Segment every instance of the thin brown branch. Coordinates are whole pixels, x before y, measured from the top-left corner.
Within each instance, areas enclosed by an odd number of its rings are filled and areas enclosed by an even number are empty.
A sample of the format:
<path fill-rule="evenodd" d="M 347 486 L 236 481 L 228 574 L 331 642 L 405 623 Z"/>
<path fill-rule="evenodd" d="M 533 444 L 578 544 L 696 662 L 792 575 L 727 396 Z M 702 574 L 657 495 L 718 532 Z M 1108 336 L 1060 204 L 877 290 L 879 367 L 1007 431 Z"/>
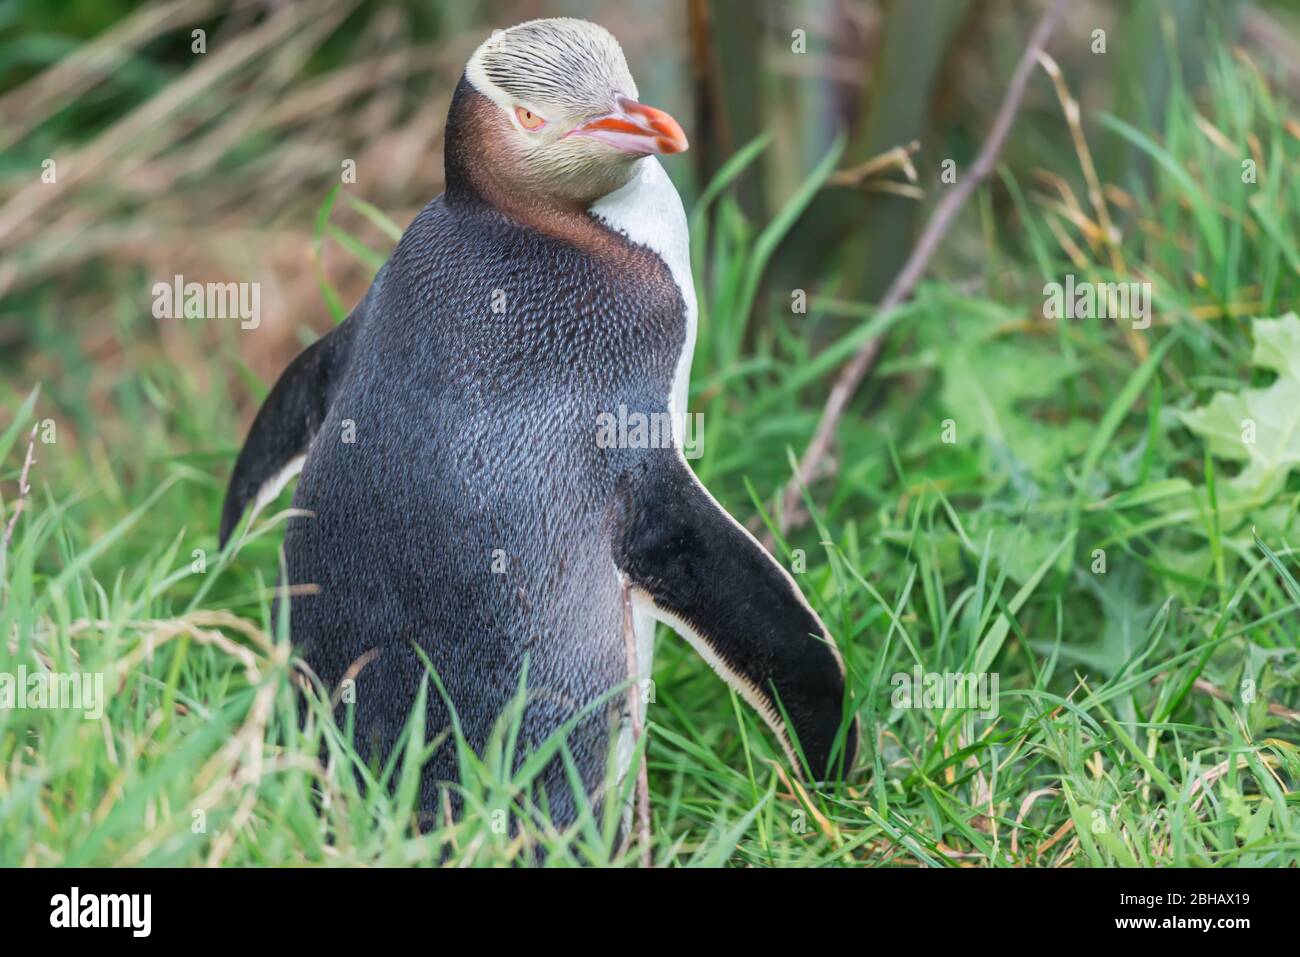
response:
<path fill-rule="evenodd" d="M 958 213 L 977 187 L 992 172 L 1021 105 L 1029 78 L 1041 52 L 1051 36 L 1065 8 L 1065 0 L 1054 0 L 1037 25 L 1009 83 L 1006 94 L 988 136 L 966 176 L 937 204 L 908 260 L 878 305 L 878 314 L 883 316 L 891 312 L 911 295 L 938 247 L 946 236 Z M 784 488 L 780 501 L 779 528 L 783 534 L 791 529 L 802 489 L 828 451 L 838 425 L 848 404 L 877 360 L 883 344 L 881 336 L 865 343 L 843 369 L 834 384 L 813 438 L 800 461 L 795 474 Z"/>

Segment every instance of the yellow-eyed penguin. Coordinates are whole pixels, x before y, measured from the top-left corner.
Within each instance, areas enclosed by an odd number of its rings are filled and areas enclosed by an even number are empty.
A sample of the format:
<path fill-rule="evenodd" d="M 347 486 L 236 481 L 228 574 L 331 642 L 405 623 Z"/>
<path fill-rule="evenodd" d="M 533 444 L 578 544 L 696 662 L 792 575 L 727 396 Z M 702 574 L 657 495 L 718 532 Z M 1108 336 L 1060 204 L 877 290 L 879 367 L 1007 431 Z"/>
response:
<path fill-rule="evenodd" d="M 357 742 L 363 753 L 384 760 L 408 717 L 429 659 L 446 693 L 429 690 L 426 732 L 431 739 L 456 719 L 470 745 L 480 750 L 526 674 L 527 700 L 515 762 L 568 721 L 567 746 L 589 796 L 597 803 L 624 698 L 613 691 L 629 680 L 622 622 L 622 582 L 631 583 L 641 679 L 648 678 L 655 619 L 671 625 L 761 715 L 797 770 L 830 779 L 851 766 L 857 743 L 839 650 L 789 575 L 705 490 L 686 464 L 680 444 L 697 320 L 685 215 L 678 194 L 654 156 L 686 150 L 686 137 L 670 115 L 641 103 L 619 44 L 604 28 L 581 20 L 548 18 L 496 32 L 472 56 L 452 98 L 445 135 L 445 191 L 418 214 L 350 317 L 291 363 L 258 413 L 231 479 L 220 526 L 223 546 L 249 504 L 263 505 L 301 468 L 292 504 L 310 515 L 290 519 L 284 546 L 288 586 L 317 586 L 290 599 L 291 638 L 328 689 L 354 678 Z M 610 416 L 639 414 L 675 424 L 671 442 L 607 441 Z M 421 808 L 434 813 L 441 788 L 458 777 L 454 746 L 448 741 L 422 770 Z M 562 761 L 554 759 L 541 776 L 551 816 L 571 822 L 577 810 Z"/>

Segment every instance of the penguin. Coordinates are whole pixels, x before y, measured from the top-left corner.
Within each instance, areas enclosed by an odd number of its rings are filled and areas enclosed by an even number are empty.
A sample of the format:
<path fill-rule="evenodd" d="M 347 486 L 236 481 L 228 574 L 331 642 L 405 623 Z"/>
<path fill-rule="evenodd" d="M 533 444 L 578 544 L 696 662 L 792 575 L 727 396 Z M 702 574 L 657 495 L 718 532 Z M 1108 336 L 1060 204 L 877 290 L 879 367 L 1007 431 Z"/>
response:
<path fill-rule="evenodd" d="M 223 549 L 246 513 L 271 501 L 300 472 L 283 546 L 291 638 L 300 656 L 328 690 L 352 680 L 355 739 L 362 756 L 386 762 L 431 671 L 424 730 L 428 741 L 454 727 L 480 753 L 522 689 L 515 767 L 557 731 L 564 733 L 568 761 L 552 758 L 535 781 L 552 822 L 566 824 L 606 795 L 611 755 L 617 753 L 616 779 L 627 773 L 631 750 L 622 687 L 650 676 L 656 622 L 674 629 L 764 719 L 796 773 L 810 780 L 837 780 L 853 765 L 859 736 L 837 645 L 790 575 L 703 487 L 685 461 L 681 443 L 697 317 L 684 206 L 658 159 L 687 149 L 683 128 L 667 113 L 642 103 L 617 39 L 594 23 L 568 18 L 530 21 L 493 34 L 472 54 L 453 94 L 445 131 L 445 190 L 416 216 L 350 316 L 291 362 L 259 410 L 235 464 L 221 516 Z M 433 816 L 459 780 L 455 744 L 446 740 L 420 769 L 420 811 Z M 666 441 L 610 441 L 601 423 L 621 410 L 673 423 Z M 631 595 L 637 675 L 630 675 L 624 625 L 624 594 Z"/>

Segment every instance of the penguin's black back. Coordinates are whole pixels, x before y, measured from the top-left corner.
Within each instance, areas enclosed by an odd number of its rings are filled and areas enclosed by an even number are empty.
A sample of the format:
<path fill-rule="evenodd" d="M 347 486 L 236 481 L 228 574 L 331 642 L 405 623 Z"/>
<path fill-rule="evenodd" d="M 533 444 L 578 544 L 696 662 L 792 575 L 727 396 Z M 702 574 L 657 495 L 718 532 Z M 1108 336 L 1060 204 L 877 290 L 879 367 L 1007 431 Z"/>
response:
<path fill-rule="evenodd" d="M 426 655 L 453 702 L 469 745 L 479 751 L 516 693 L 527 661 L 527 696 L 520 752 L 627 680 L 619 578 L 611 554 L 610 516 L 624 478 L 672 449 L 604 449 L 597 444 L 597 416 L 620 409 L 665 414 L 686 332 L 685 304 L 665 265 L 653 253 L 594 223 L 578 240 L 521 224 L 474 195 L 433 200 L 413 221 L 357 313 L 348 364 L 310 449 L 293 504 L 313 515 L 292 519 L 284 542 L 289 584 L 318 586 L 291 599 L 291 630 L 301 653 L 329 689 L 355 676 L 357 743 L 369 757 L 385 759 L 406 720 L 426 668 L 414 648 Z M 567 741 L 589 792 L 606 766 L 612 717 L 623 708 L 617 694 L 578 725 Z M 457 779 L 454 745 L 448 740 L 423 770 L 421 807 L 433 811 L 439 784 Z M 553 815 L 572 817 L 572 797 L 558 761 L 543 776 Z M 425 736 L 431 739 L 451 727 L 450 710 L 431 683 Z M 379 652 L 357 672 L 356 663 L 372 648 Z"/>

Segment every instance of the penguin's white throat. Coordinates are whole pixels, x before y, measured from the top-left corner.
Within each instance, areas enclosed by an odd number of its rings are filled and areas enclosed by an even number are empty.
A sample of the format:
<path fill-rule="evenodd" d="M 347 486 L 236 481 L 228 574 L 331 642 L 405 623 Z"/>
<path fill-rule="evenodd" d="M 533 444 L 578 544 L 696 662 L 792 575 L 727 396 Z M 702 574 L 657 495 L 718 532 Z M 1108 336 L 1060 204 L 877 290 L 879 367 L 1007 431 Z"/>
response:
<path fill-rule="evenodd" d="M 680 197 L 668 176 L 656 158 L 651 155 L 634 162 L 634 175 L 627 184 L 596 201 L 590 208 L 591 215 L 608 228 L 647 248 L 663 261 L 677 287 L 684 305 L 686 330 L 669 405 L 675 424 L 684 421 L 687 405 L 690 369 L 696 336 L 698 310 L 691 269 L 688 223 Z"/>

